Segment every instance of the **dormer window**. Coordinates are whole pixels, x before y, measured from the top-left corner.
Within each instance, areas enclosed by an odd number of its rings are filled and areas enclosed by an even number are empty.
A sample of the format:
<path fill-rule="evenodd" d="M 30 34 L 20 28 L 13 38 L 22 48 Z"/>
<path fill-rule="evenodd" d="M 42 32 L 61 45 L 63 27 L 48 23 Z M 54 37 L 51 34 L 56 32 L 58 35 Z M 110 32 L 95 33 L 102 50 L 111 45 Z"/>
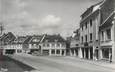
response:
<path fill-rule="evenodd" d="M 37 39 L 33 39 L 33 42 L 39 42 L 39 40 Z"/>
<path fill-rule="evenodd" d="M 45 40 L 45 42 L 48 42 L 48 40 Z"/>
<path fill-rule="evenodd" d="M 56 40 L 55 38 L 55 42 L 58 42 L 57 38 Z"/>

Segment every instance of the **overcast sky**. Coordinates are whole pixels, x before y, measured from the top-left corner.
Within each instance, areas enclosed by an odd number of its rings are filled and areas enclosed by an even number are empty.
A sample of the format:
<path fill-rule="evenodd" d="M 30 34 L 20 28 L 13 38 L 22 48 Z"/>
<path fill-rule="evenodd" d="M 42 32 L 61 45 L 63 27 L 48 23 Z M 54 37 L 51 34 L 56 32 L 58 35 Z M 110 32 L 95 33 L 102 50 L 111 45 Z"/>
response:
<path fill-rule="evenodd" d="M 72 32 L 78 28 L 79 26 L 80 19 L 80 15 L 89 7 L 94 4 L 102 0 L 0 0 L 0 21 L 4 24 L 5 28 L 5 31 L 8 32 L 10 31 L 16 34 L 16 35 L 20 35 L 37 34 L 41 34 L 45 33 L 52 34 L 60 33 L 64 37 L 72 35 Z"/>

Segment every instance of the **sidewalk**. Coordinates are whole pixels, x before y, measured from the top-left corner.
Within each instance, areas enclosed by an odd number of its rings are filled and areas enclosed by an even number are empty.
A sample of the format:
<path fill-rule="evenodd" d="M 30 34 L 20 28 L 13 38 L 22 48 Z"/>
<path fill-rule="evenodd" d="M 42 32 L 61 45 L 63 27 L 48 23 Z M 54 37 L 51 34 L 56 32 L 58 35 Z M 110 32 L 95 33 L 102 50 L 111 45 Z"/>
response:
<path fill-rule="evenodd" d="M 97 65 L 100 66 L 110 68 L 115 70 L 115 63 L 110 63 L 106 61 L 98 60 L 97 61 L 95 60 L 82 59 L 81 59 L 77 57 L 76 57 L 72 56 L 74 57 L 68 56 L 66 56 L 66 58 L 75 60 L 84 62 Z"/>

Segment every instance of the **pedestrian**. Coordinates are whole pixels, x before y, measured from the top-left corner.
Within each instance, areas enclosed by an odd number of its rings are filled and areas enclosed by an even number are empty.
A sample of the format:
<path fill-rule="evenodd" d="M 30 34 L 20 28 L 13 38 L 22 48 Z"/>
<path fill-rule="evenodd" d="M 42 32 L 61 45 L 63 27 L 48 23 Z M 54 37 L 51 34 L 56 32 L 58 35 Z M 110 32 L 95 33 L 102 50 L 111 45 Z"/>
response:
<path fill-rule="evenodd" d="M 112 53 L 110 53 L 110 63 L 112 63 Z"/>

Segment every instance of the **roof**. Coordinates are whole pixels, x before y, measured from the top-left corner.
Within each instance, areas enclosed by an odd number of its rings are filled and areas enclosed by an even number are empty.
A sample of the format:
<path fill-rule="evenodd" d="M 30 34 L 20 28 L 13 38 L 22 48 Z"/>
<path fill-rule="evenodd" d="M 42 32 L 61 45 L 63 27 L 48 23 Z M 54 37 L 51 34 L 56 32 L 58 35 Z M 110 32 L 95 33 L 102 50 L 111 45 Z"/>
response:
<path fill-rule="evenodd" d="M 101 10 L 100 8 L 101 14 L 101 23 L 103 23 L 109 16 L 115 9 L 115 0 L 106 0 L 101 6 Z"/>
<path fill-rule="evenodd" d="M 45 36 L 42 42 L 65 42 L 64 38 L 63 38 L 59 35 L 45 35 Z"/>
<path fill-rule="evenodd" d="M 20 44 L 24 43 L 24 41 L 28 38 L 24 36 L 19 36 L 14 40 L 15 41 L 11 43 L 16 44 Z"/>
<path fill-rule="evenodd" d="M 90 9 L 92 14 L 94 8 L 95 7 L 103 3 L 105 0 L 102 1 L 97 3 L 89 7 L 81 16 L 85 15 L 87 11 L 88 12 Z M 90 13 L 89 12 L 89 14 L 90 14 Z"/>
<path fill-rule="evenodd" d="M 5 32 L 0 38 L 0 42 L 6 35 Z"/>
<path fill-rule="evenodd" d="M 30 40 L 29 39 L 29 43 L 33 44 L 36 43 L 40 43 L 41 39 L 42 41 L 43 35 L 35 35 L 37 36 L 32 36 Z"/>
<path fill-rule="evenodd" d="M 111 25 L 112 25 L 112 22 L 115 16 L 115 12 L 114 11 L 107 17 L 109 18 L 106 18 L 100 26 L 100 29 L 102 29 Z"/>
<path fill-rule="evenodd" d="M 33 36 L 27 36 L 26 41 L 25 39 L 24 44 L 28 44 L 32 37 Z"/>
<path fill-rule="evenodd" d="M 83 23 L 87 20 L 91 18 L 90 17 L 98 16 L 96 15 L 100 13 L 100 8 L 101 10 L 104 4 L 107 0 L 104 0 L 98 3 L 93 5 L 84 12 L 81 16 L 83 16 L 84 15 L 86 16 L 83 18 L 82 19 L 80 22 L 80 27 L 82 24 Z M 89 13 L 86 12 L 88 12 L 89 10 L 91 10 L 91 12 Z M 88 15 L 86 15 L 85 14 L 88 13 L 86 14 Z"/>
<path fill-rule="evenodd" d="M 14 41 L 16 37 L 14 35 L 12 32 L 8 32 L 7 34 L 3 34 L 0 38 L 0 41 L 4 42 L 2 43 L 5 44 L 9 44 L 13 41 Z"/>

